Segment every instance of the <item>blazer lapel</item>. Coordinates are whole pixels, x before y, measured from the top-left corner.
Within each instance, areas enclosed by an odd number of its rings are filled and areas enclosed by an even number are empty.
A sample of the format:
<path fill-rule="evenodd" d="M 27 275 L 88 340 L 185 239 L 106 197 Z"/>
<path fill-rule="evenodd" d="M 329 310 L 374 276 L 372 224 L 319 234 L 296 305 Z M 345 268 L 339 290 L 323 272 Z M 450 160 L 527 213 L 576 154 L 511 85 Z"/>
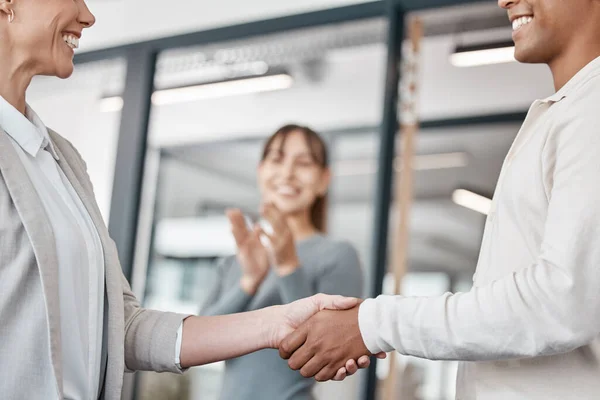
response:
<path fill-rule="evenodd" d="M 59 274 L 58 259 L 54 234 L 45 210 L 36 190 L 9 137 L 4 131 L 0 128 L 0 170 L 15 206 L 30 240 L 40 273 L 45 298 L 49 332 L 51 357 L 60 398 L 63 392 L 60 316 L 59 291 L 58 284 Z"/>
<path fill-rule="evenodd" d="M 105 385 L 112 387 L 121 387 L 123 376 L 124 353 L 122 350 L 114 353 L 109 351 L 123 348 L 124 323 L 123 312 L 123 293 L 121 277 L 121 270 L 114 265 L 119 266 L 117 250 L 109 234 L 98 207 L 84 166 L 80 160 L 80 156 L 69 146 L 65 144 L 65 140 L 56 133 L 49 129 L 49 133 L 59 158 L 58 164 L 73 187 L 87 210 L 98 233 L 103 247 L 105 270 L 105 290 L 108 302 L 108 310 L 105 306 L 105 321 L 108 325 L 104 331 L 109 333 L 107 342 L 103 340 L 108 346 L 108 367 L 106 371 Z"/>

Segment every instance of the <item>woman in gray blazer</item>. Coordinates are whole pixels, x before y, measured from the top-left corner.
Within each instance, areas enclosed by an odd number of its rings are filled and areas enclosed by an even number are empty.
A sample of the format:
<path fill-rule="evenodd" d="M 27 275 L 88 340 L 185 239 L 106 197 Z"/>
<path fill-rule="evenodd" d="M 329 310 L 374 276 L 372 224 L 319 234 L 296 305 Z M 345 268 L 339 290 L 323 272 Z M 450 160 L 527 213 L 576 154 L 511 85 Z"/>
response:
<path fill-rule="evenodd" d="M 289 304 L 249 313 L 217 317 L 199 317 L 147 310 L 140 307 L 121 271 L 116 249 L 102 220 L 84 162 L 69 142 L 45 126 L 25 100 L 26 90 L 34 75 L 48 75 L 66 78 L 73 72 L 73 56 L 84 29 L 91 27 L 95 21 L 83 0 L 0 0 L 0 365 L 0 397 L 4 400 L 57 400 L 120 399 L 124 370 L 149 370 L 181 373 L 184 368 L 234 357 L 265 348 L 277 348 L 282 339 L 312 315 L 324 308 L 350 308 L 356 306 L 358 299 L 319 295 Z M 348 370 L 340 368 L 337 378 L 342 379 Z"/>
<path fill-rule="evenodd" d="M 310 128 L 294 125 L 288 125 L 281 128 L 266 141 L 258 169 L 258 181 L 263 200 L 262 217 L 274 231 L 266 233 L 259 225 L 251 233 L 245 226 L 241 210 L 228 210 L 228 216 L 234 227 L 233 231 L 238 247 L 238 255 L 226 258 L 218 264 L 219 277 L 202 310 L 202 315 L 220 315 L 260 309 L 265 307 L 289 303 L 319 292 L 359 297 L 362 291 L 363 279 L 358 256 L 352 245 L 326 236 L 327 192 L 330 180 L 330 171 L 328 167 L 328 154 L 325 142 Z M 220 400 L 312 400 L 313 380 L 304 379 L 300 372 L 291 370 L 275 349 L 268 349 L 227 361 Z"/>

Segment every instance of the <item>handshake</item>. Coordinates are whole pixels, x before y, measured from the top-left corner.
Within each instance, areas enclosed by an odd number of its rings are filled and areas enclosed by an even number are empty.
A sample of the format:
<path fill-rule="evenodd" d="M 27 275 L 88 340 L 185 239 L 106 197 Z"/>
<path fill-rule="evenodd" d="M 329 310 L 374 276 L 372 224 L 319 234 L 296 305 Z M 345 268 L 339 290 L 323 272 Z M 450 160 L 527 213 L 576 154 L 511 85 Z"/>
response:
<path fill-rule="evenodd" d="M 361 300 L 347 297 L 318 294 L 314 296 L 281 306 L 277 306 L 273 308 L 278 314 L 270 347 L 279 349 L 279 353 L 282 358 L 288 360 L 289 367 L 300 372 L 306 378 L 314 377 L 318 381 L 336 380 L 340 381 L 353 374 L 360 368 L 367 368 L 370 363 L 370 358 L 373 354 L 369 352 L 363 340 L 359 329 L 358 314 Z M 386 358 L 386 353 L 378 353 L 377 358 Z"/>

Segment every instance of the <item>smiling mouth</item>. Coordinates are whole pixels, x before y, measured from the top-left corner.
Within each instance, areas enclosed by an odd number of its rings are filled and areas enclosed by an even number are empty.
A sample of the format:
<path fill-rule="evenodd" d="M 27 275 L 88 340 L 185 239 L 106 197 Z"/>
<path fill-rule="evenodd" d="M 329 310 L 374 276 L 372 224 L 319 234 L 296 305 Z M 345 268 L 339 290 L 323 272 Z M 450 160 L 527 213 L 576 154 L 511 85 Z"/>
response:
<path fill-rule="evenodd" d="M 73 50 L 78 48 L 79 46 L 79 38 L 78 38 L 75 36 L 70 34 L 67 34 L 63 35 L 63 41 Z"/>
<path fill-rule="evenodd" d="M 289 185 L 280 185 L 275 187 L 275 191 L 278 195 L 287 196 L 293 196 L 298 195 L 300 191 L 297 189 Z"/>
<path fill-rule="evenodd" d="M 513 20 L 512 25 L 513 31 L 516 31 L 528 24 L 533 20 L 533 16 L 522 16 Z"/>

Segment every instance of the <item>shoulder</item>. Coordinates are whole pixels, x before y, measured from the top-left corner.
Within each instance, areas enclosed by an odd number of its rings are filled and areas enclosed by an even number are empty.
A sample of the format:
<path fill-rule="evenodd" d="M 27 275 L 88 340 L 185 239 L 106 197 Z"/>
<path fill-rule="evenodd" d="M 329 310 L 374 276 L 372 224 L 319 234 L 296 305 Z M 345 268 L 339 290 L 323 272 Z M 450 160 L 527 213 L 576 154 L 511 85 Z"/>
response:
<path fill-rule="evenodd" d="M 600 112 L 598 112 L 598 107 L 600 103 L 600 71 L 589 77 L 575 88 L 562 100 L 555 104 L 558 111 L 559 111 L 557 120 L 566 123 L 597 124 L 600 120 Z"/>
<path fill-rule="evenodd" d="M 578 152 L 585 154 L 600 154 L 600 114 L 599 110 L 600 100 L 600 74 L 590 78 L 574 90 L 565 98 L 552 106 L 550 110 L 552 121 L 549 131 L 546 149 L 551 153 L 559 153 L 563 150 Z"/>

